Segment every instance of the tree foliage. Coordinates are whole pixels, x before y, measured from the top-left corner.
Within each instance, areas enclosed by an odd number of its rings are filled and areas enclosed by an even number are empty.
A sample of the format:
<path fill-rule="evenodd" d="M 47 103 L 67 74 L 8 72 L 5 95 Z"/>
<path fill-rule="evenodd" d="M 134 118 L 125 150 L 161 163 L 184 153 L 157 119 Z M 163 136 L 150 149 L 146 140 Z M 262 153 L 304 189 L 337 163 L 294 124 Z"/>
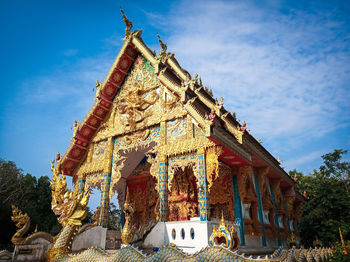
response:
<path fill-rule="evenodd" d="M 290 175 L 297 178 L 296 189 L 301 193 L 306 192 L 307 199 L 303 205 L 303 215 L 300 222 L 300 231 L 303 243 L 308 246 L 312 245 L 317 237 L 323 244 L 329 246 L 333 243 L 339 240 L 339 227 L 341 227 L 345 239 L 350 239 L 350 195 L 349 188 L 350 182 L 349 178 L 350 168 L 350 163 L 342 160 L 343 156 L 347 154 L 347 150 L 336 149 L 334 152 L 322 155 L 323 163 L 318 170 L 314 169 L 313 174 L 309 175 L 305 175 L 295 170 L 290 171 Z"/>
<path fill-rule="evenodd" d="M 16 231 L 15 223 L 11 219 L 12 212 L 11 205 L 12 203 L 24 212 L 22 213 L 27 213 L 31 220 L 31 226 L 28 232 L 32 233 L 37 225 L 38 231 L 43 231 L 55 235 L 59 232 L 60 226 L 55 215 L 51 210 L 51 192 L 49 180 L 48 176 L 43 176 L 38 179 L 35 177 L 29 174 L 24 175 L 22 170 L 18 168 L 14 162 L 10 161 L 6 162 L 0 158 L 0 224 L 1 228 L 0 241 L 0 249 L 11 249 L 11 244 L 10 239 Z"/>

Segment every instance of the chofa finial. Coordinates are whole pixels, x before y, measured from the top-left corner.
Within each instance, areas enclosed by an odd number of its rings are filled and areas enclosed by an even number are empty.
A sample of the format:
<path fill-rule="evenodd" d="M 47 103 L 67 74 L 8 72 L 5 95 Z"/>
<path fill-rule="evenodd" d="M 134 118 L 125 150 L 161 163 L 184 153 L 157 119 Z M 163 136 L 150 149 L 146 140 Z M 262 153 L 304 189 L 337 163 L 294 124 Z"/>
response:
<path fill-rule="evenodd" d="M 126 36 L 130 35 L 132 27 L 133 27 L 133 22 L 127 19 L 127 18 L 123 10 L 122 11 L 122 7 L 120 7 L 120 9 L 122 13 L 123 19 L 126 26 L 125 33 Z"/>
<path fill-rule="evenodd" d="M 157 36 L 161 47 L 163 52 L 165 53 L 167 49 L 167 45 L 165 44 L 164 43 L 161 39 L 159 34 L 157 32 Z"/>

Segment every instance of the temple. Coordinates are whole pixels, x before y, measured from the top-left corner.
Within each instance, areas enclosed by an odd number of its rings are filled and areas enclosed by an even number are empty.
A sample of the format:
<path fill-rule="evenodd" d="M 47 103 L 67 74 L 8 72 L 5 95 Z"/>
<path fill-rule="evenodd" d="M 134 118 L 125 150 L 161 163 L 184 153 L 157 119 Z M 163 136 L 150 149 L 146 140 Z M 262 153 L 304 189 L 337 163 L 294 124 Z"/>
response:
<path fill-rule="evenodd" d="M 239 123 L 234 115 L 224 108 L 223 99 L 214 100 L 211 90 L 203 85 L 197 74 L 193 77 L 181 67 L 172 53 L 167 52 L 167 46 L 159 39 L 161 50 L 158 54 L 148 48 L 142 39 L 140 30 L 131 31 L 132 23 L 124 16 L 127 27 L 123 46 L 103 82 L 97 82 L 95 102 L 81 123 L 75 122 L 71 144 L 59 162 L 59 172 L 72 177 L 77 191 L 81 192 L 96 188 L 101 191 L 101 203 L 97 220 L 99 226 L 106 227 L 110 202 L 117 202 L 122 211 L 122 237 L 125 244 L 141 241 L 144 246 L 161 246 L 172 242 L 188 253 L 193 253 L 207 246 L 214 230 L 224 221 L 238 236 L 240 249 L 274 249 L 280 246 L 286 246 L 291 234 L 299 239 L 298 226 L 301 216 L 301 205 L 304 199 L 302 195 L 295 191 L 295 182 L 281 167 L 279 162 L 247 131 L 245 122 Z"/>

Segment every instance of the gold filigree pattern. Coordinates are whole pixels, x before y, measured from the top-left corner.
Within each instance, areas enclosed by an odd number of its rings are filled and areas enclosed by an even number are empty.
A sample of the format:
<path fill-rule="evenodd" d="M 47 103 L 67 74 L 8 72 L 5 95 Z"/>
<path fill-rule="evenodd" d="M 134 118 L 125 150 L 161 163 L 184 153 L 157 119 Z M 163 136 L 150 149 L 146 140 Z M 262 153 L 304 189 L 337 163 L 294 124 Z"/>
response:
<path fill-rule="evenodd" d="M 287 215 L 290 221 L 291 220 L 292 220 L 294 215 L 293 214 L 293 209 L 295 197 L 286 197 L 286 207 Z"/>
<path fill-rule="evenodd" d="M 201 148 L 204 149 L 214 146 L 215 146 L 215 143 L 211 141 L 207 138 L 206 137 L 202 137 L 202 138 L 191 139 L 187 140 L 179 141 L 176 143 L 169 144 L 162 146 L 160 146 L 158 152 L 162 155 L 169 156 L 183 154 L 196 151 Z"/>
<path fill-rule="evenodd" d="M 219 170 L 219 157 L 222 153 L 223 152 L 222 147 L 218 146 L 208 148 L 206 152 L 206 168 L 208 184 L 208 191 L 210 192 L 213 185 L 214 181 L 220 173 Z"/>
<path fill-rule="evenodd" d="M 186 125 L 186 118 L 180 118 L 172 121 L 168 121 L 167 124 L 167 135 L 166 142 L 167 144 L 176 142 L 183 139 L 186 139 L 187 134 L 186 133 L 187 128 Z"/>
<path fill-rule="evenodd" d="M 183 155 L 169 158 L 168 161 L 168 174 L 169 188 L 170 192 L 172 188 L 174 173 L 178 170 L 182 170 L 184 172 L 186 167 L 187 168 L 191 168 L 196 171 L 197 159 L 197 155 L 195 154 L 186 154 L 188 155 Z M 194 172 L 195 175 L 198 172 Z M 197 176 L 197 180 L 198 182 L 198 178 Z"/>
<path fill-rule="evenodd" d="M 140 55 L 135 61 L 134 65 L 130 73 L 127 77 L 121 90 L 114 100 L 111 112 L 104 123 L 100 126 L 93 141 L 99 141 L 111 136 L 115 136 L 138 130 L 144 129 L 147 127 L 158 124 L 162 121 L 170 120 L 182 117 L 188 113 L 182 105 L 178 98 L 167 91 L 166 87 L 162 84 L 154 72 L 154 68 Z"/>

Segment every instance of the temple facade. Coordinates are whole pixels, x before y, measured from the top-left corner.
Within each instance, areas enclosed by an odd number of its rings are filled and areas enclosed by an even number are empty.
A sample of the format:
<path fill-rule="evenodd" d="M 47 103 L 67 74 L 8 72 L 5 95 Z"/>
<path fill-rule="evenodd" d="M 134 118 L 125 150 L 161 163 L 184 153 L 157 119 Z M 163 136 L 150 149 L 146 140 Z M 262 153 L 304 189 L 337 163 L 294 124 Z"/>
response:
<path fill-rule="evenodd" d="M 159 39 L 161 50 L 158 55 L 147 47 L 142 39 L 140 30 L 131 31 L 131 25 L 127 23 L 127 27 L 123 45 L 116 59 L 103 82 L 97 82 L 95 102 L 81 123 L 75 122 L 72 142 L 59 163 L 60 172 L 73 177 L 75 190 L 82 191 L 97 188 L 101 193 L 101 203 L 97 219 L 100 226 L 106 227 L 110 201 L 117 202 L 123 211 L 122 222 L 123 228 L 122 235 L 124 243 L 131 243 L 142 239 L 144 246 L 160 246 L 172 242 L 191 254 L 208 245 L 214 226 L 218 226 L 222 217 L 227 225 L 232 226 L 239 239 L 240 249 L 274 249 L 279 246 L 286 246 L 291 235 L 299 237 L 298 226 L 304 197 L 295 191 L 294 181 L 281 167 L 279 162 L 247 131 L 245 122 L 239 123 L 234 115 L 224 108 L 223 99 L 215 100 L 210 90 L 204 86 L 196 74 L 193 78 L 181 67 L 172 53 L 167 52 L 167 46 Z"/>

